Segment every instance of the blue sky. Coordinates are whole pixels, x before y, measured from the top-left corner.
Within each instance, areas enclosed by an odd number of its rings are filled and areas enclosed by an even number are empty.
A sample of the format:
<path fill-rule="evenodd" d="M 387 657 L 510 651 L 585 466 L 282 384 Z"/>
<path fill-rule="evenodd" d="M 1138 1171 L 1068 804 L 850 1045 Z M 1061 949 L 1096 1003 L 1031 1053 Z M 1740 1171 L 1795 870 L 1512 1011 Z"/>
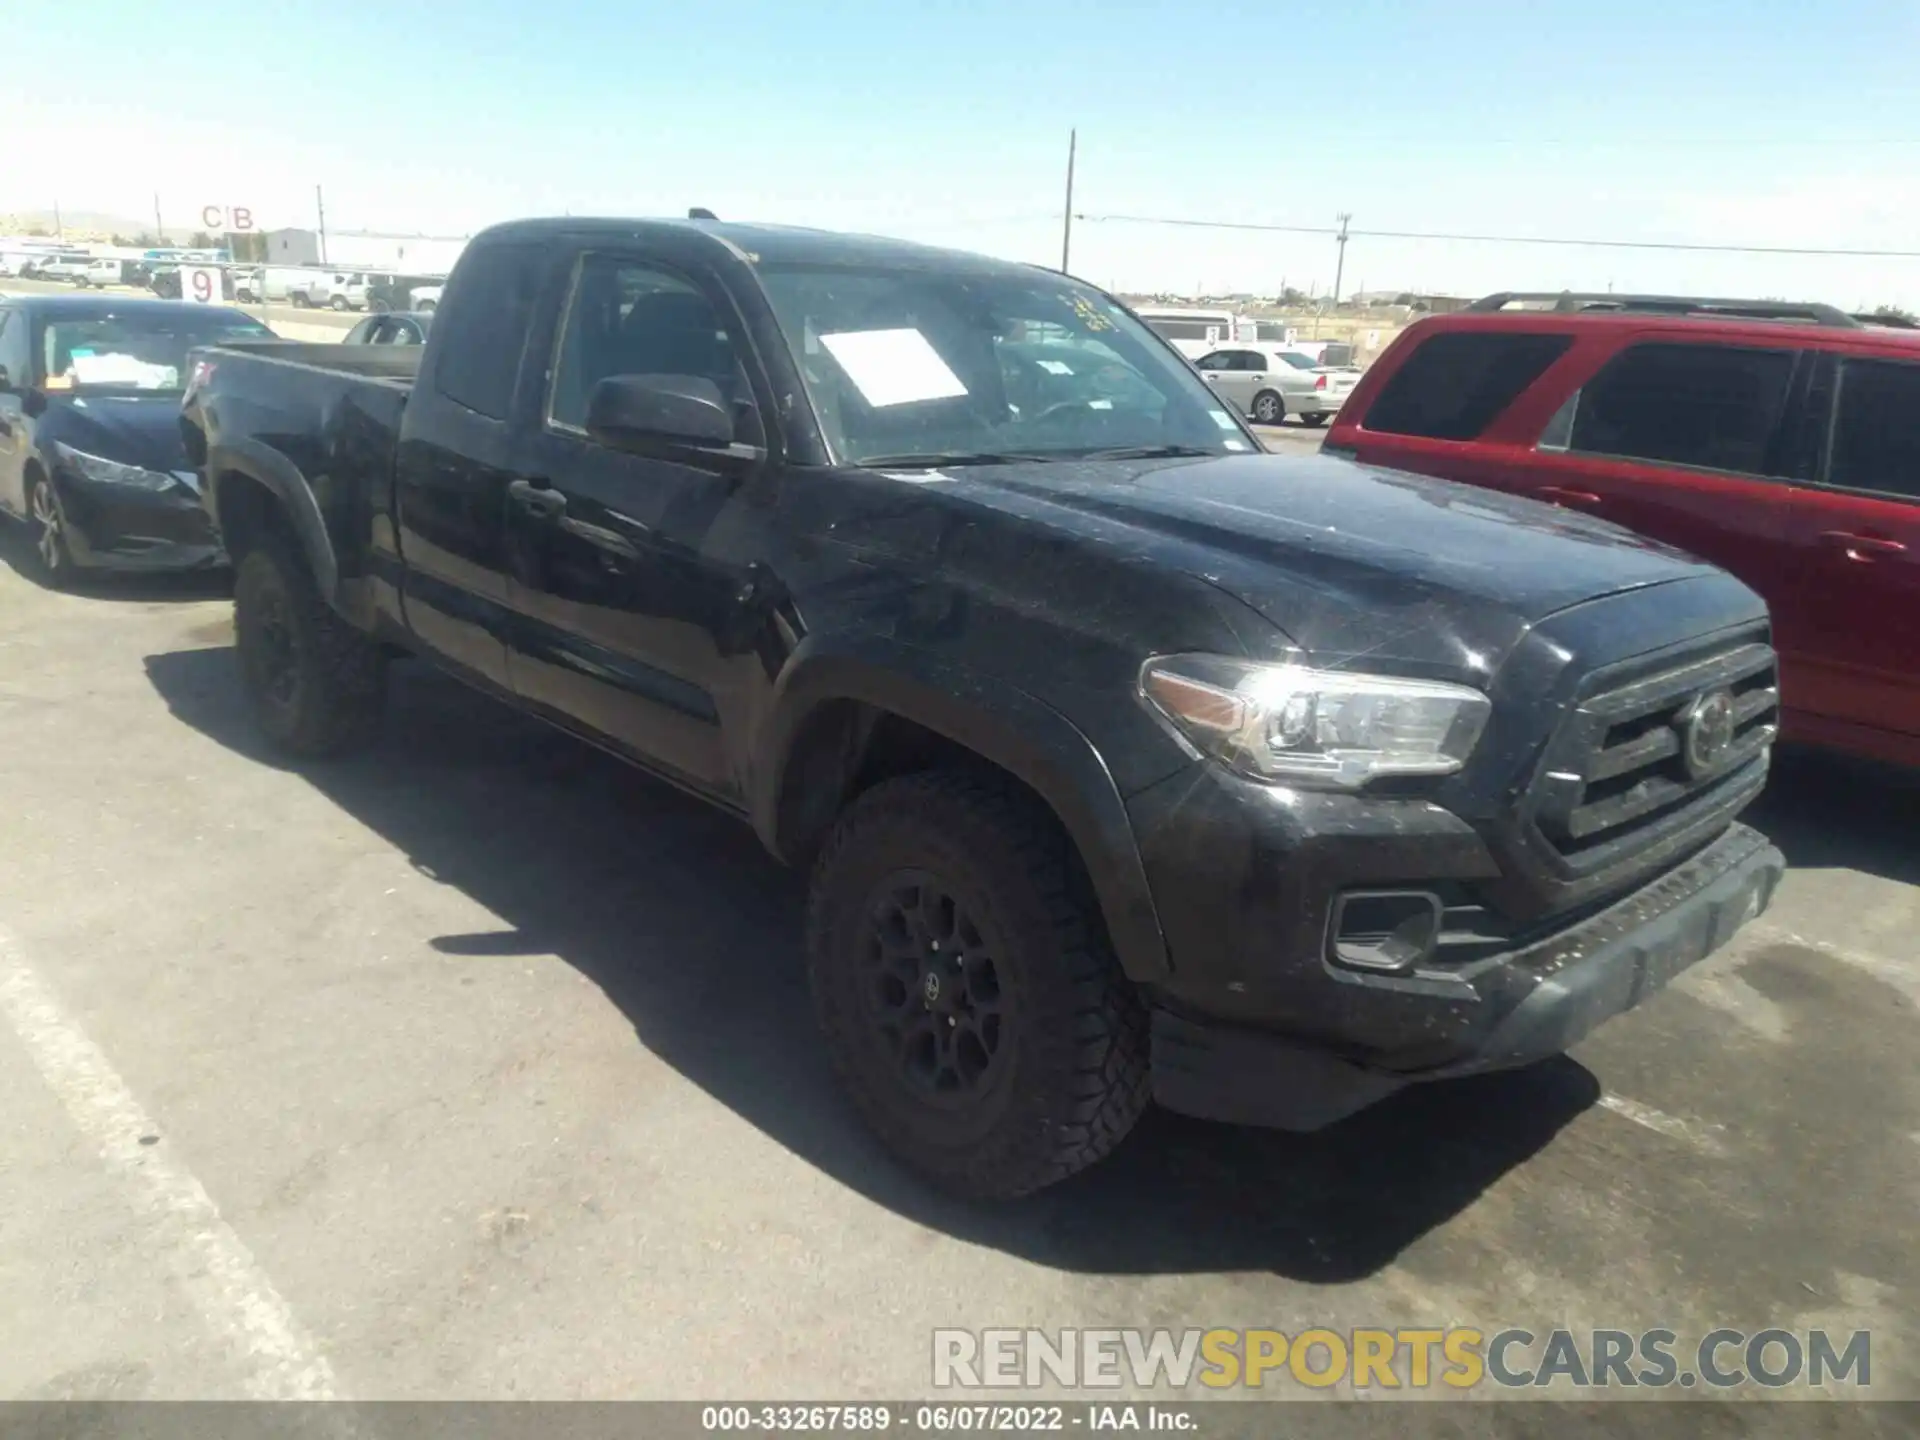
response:
<path fill-rule="evenodd" d="M 1621 0 L 1573 4 L 1503 0 L 1099 0 L 734 0 L 722 6 L 577 0 L 432 8 L 343 0 L 317 8 L 261 4 L 193 13 L 93 0 L 86 7 L 18 6 L 3 25 L 15 73 L 47 82 L 0 92 L 0 132 L 12 137 L 0 179 L 0 211 L 51 205 L 146 217 L 158 188 L 164 212 L 183 217 L 209 202 L 249 204 L 267 224 L 311 224 L 316 181 L 334 227 L 462 233 L 499 218 L 536 213 L 676 213 L 699 203 L 728 216 L 871 230 L 1057 264 L 1066 135 L 1080 129 L 1078 211 L 1316 225 L 1350 210 L 1357 228 L 1920 250 L 1920 5 L 1913 1 Z M 1470 291 L 1507 287 L 1678 288 L 1920 304 L 1920 259 L 1741 257 L 1355 239 L 1344 283 Z M 1074 270 L 1121 288 L 1269 290 L 1332 283 L 1335 247 L 1324 238 L 1087 222 L 1075 225 Z"/>

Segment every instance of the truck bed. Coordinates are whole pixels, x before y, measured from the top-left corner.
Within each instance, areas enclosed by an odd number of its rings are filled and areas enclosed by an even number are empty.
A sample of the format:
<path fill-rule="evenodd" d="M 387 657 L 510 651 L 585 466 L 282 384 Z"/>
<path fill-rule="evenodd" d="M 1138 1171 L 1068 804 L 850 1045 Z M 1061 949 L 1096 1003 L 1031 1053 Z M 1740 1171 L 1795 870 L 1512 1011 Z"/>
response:
<path fill-rule="evenodd" d="M 191 352 L 194 378 L 182 403 L 182 430 L 189 458 L 202 475 L 204 492 L 218 522 L 218 495 L 233 474 L 248 478 L 287 498 L 296 510 L 316 515 L 325 533 L 313 539 L 337 557 L 335 602 L 354 596 L 363 604 L 364 561 L 375 550 L 374 516 L 391 512 L 398 433 L 424 347 L 327 344 L 266 340 L 198 348 Z"/>
<path fill-rule="evenodd" d="M 417 374 L 425 347 L 417 345 L 354 345 L 273 339 L 230 341 L 207 349 L 206 354 L 213 357 L 222 352 L 244 353 L 250 359 L 321 370 L 408 388 Z"/>

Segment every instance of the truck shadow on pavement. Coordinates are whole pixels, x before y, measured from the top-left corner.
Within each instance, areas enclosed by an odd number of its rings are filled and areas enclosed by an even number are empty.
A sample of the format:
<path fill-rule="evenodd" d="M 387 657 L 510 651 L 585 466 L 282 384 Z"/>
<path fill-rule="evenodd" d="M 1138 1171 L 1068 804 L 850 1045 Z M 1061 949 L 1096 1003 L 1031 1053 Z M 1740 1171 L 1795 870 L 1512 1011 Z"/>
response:
<path fill-rule="evenodd" d="M 804 880 L 768 859 L 746 826 L 414 663 L 395 666 L 387 731 L 371 754 L 298 772 L 342 809 L 401 849 L 421 872 L 461 890 L 506 923 L 501 931 L 429 939 L 439 953 L 476 958 L 554 955 L 592 980 L 629 1018 L 641 1043 L 751 1124 L 853 1190 L 922 1224 L 1053 1267 L 1100 1274 L 1266 1271 L 1323 1284 L 1374 1274 L 1537 1152 L 1600 1097 L 1594 1075 L 1568 1058 L 1516 1073 L 1414 1088 L 1324 1133 L 1296 1136 L 1219 1126 L 1153 1112 L 1111 1160 L 1042 1195 L 1004 1206 L 971 1206 L 939 1195 L 892 1163 L 836 1095 L 812 1021 L 799 947 Z M 157 654 L 146 661 L 151 682 L 177 718 L 240 754 L 273 765 L 245 712 L 229 648 Z"/>

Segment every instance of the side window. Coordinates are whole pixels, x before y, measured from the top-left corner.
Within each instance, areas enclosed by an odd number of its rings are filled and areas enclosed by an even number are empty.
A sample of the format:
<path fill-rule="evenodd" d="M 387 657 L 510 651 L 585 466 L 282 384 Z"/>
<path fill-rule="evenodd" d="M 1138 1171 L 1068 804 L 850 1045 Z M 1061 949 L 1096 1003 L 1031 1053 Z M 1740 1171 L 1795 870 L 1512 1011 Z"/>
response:
<path fill-rule="evenodd" d="M 1212 352 L 1195 361 L 1196 367 L 1202 370 L 1213 371 L 1224 371 L 1234 369 L 1230 352 Z"/>
<path fill-rule="evenodd" d="M 711 379 L 731 405 L 750 400 L 729 337 L 714 306 L 694 284 L 654 264 L 611 256 L 587 255 L 578 267 L 559 345 L 548 407 L 549 422 L 584 429 L 588 398 L 596 383 L 615 375 L 667 375 Z"/>
<path fill-rule="evenodd" d="M 1765 474 L 1795 361 L 1792 351 L 1747 349 L 1724 346 L 1658 343 L 1632 346 L 1613 359 L 1583 390 L 1572 424 L 1569 448 L 1574 451 L 1750 474 Z"/>
<path fill-rule="evenodd" d="M 1895 494 L 1920 500 L 1920 364 L 1849 359 L 1843 363 L 1828 480 L 1833 485 Z"/>
<path fill-rule="evenodd" d="M 437 349 L 435 385 L 444 397 L 481 415 L 504 420 L 508 415 L 535 302 L 541 246 L 525 243 L 508 243 L 468 249 L 457 264 L 459 302 L 438 323 L 443 335 Z"/>
<path fill-rule="evenodd" d="M 1361 423 L 1370 431 L 1460 441 L 1474 439 L 1569 348 L 1572 336 L 1564 334 L 1452 331 L 1427 338 L 1391 376 Z"/>

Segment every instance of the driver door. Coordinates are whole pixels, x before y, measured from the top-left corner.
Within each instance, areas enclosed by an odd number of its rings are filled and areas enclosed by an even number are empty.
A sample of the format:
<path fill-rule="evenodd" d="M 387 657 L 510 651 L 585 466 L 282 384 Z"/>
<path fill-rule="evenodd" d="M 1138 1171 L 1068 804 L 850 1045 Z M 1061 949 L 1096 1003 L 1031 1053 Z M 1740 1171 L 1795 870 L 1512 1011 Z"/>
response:
<path fill-rule="evenodd" d="M 724 300 L 701 277 L 647 253 L 589 252 L 575 266 L 537 433 L 530 439 L 524 475 L 508 487 L 509 605 L 516 614 L 508 662 L 515 691 L 542 712 L 700 790 L 731 801 L 739 788 L 724 745 L 722 720 L 735 658 L 741 651 L 740 617 L 756 589 L 756 571 L 732 548 L 746 524 L 749 504 L 734 479 L 692 465 L 615 450 L 599 443 L 585 430 L 586 401 L 595 383 L 612 375 L 692 376 L 712 380 L 733 403 L 742 438 L 760 437 L 759 407 L 736 353 Z"/>

